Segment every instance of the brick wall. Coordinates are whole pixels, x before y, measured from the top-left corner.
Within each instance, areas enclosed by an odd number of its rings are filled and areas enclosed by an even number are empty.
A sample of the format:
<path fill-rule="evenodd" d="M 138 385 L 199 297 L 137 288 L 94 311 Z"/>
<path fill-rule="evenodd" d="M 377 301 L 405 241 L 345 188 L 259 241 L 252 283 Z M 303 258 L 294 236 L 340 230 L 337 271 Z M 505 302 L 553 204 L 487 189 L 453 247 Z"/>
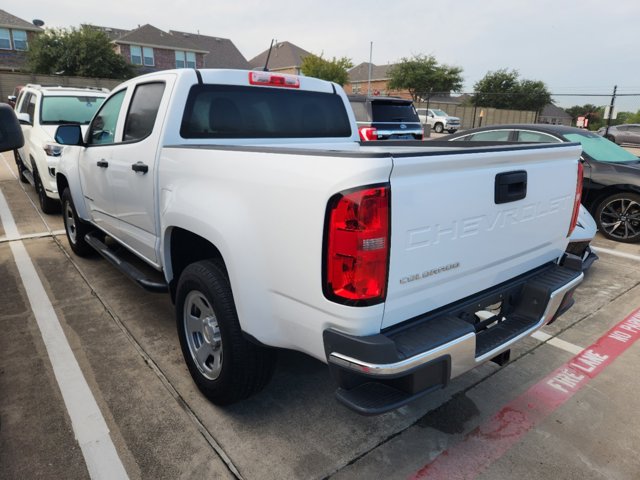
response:
<path fill-rule="evenodd" d="M 371 95 L 390 96 L 394 96 L 408 99 L 412 99 L 408 91 L 398 90 L 393 90 L 388 88 L 388 80 L 371 80 Z M 347 84 L 343 87 L 347 94 L 356 94 L 367 95 L 369 87 L 367 80 L 362 82 L 356 82 Z"/>
<path fill-rule="evenodd" d="M 22 71 L 26 70 L 27 64 L 27 51 L 9 50 L 0 50 L 0 69 L 12 71 Z M 34 39 L 38 32 L 27 31 L 27 42 L 29 46 Z"/>
<path fill-rule="evenodd" d="M 176 67 L 175 50 L 153 48 L 154 60 L 154 66 L 138 66 L 140 69 L 140 74 L 162 70 L 175 69 Z M 124 57 L 128 63 L 131 63 L 130 49 L 130 45 L 126 44 L 120 44 L 115 47 L 117 53 L 118 53 Z M 196 68 L 203 68 L 204 64 L 204 54 L 200 53 L 196 53 Z"/>

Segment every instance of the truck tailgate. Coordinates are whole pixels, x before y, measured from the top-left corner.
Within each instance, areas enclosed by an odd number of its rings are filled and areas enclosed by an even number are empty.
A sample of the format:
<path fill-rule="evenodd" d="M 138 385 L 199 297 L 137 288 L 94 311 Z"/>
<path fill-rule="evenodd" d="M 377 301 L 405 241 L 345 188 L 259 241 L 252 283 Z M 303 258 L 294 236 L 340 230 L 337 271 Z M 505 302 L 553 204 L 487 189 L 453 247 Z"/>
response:
<path fill-rule="evenodd" d="M 386 328 L 491 287 L 557 258 L 565 251 L 573 207 L 577 177 L 577 163 L 582 150 L 576 144 L 565 144 L 558 146 L 496 148 L 490 151 L 468 153 L 464 151 L 394 154 L 391 178 L 391 242 L 388 289 L 382 328 Z M 522 183 L 526 171 L 526 186 Z M 523 194 L 524 198 L 513 200 Z"/>

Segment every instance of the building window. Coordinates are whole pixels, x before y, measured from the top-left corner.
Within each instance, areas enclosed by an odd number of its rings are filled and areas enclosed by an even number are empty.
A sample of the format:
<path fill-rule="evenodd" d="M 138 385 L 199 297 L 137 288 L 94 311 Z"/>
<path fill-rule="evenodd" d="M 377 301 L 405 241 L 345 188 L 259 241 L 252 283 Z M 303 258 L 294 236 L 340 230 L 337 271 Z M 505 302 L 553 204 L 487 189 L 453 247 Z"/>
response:
<path fill-rule="evenodd" d="M 142 65 L 142 51 L 141 47 L 137 46 L 131 46 L 130 49 L 130 53 L 131 63 L 135 65 Z"/>
<path fill-rule="evenodd" d="M 12 30 L 14 50 L 27 50 L 28 46 L 27 41 L 27 35 L 26 31 L 22 30 Z"/>
<path fill-rule="evenodd" d="M 153 48 L 148 47 L 144 47 L 132 45 L 130 49 L 131 64 L 137 65 L 154 66 L 154 55 Z"/>
<path fill-rule="evenodd" d="M 176 64 L 176 68 L 196 68 L 196 57 L 194 52 L 175 51 Z"/>
<path fill-rule="evenodd" d="M 145 66 L 154 66 L 154 55 L 153 48 L 148 47 L 144 47 L 143 49 L 144 63 Z"/>
<path fill-rule="evenodd" d="M 352 86 L 352 92 L 355 94 L 359 94 L 361 90 L 361 85 L 358 83 L 354 83 Z"/>
<path fill-rule="evenodd" d="M 4 28 L 0 28 L 0 49 L 4 49 L 9 50 L 11 49 L 11 44 L 10 33 L 9 29 Z"/>

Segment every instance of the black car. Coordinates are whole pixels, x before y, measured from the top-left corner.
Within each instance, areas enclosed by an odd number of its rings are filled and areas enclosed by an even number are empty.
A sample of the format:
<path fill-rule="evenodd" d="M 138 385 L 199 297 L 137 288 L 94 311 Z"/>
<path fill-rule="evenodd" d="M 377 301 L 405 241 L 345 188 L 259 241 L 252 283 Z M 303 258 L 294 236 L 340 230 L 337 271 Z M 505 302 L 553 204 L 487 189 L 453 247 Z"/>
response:
<path fill-rule="evenodd" d="M 375 97 L 355 95 L 350 95 L 349 100 L 355 114 L 361 141 L 380 140 L 423 140 L 423 129 L 412 101 L 406 99 L 391 97 Z"/>
<path fill-rule="evenodd" d="M 582 203 L 595 218 L 599 231 L 609 239 L 629 243 L 640 242 L 640 158 L 593 132 L 577 128 L 558 125 L 533 124 L 529 125 L 507 125 L 491 126 L 468 130 L 441 138 L 448 141 L 542 143 L 573 142 L 581 143 L 583 150 L 582 158 L 584 169 Z"/>

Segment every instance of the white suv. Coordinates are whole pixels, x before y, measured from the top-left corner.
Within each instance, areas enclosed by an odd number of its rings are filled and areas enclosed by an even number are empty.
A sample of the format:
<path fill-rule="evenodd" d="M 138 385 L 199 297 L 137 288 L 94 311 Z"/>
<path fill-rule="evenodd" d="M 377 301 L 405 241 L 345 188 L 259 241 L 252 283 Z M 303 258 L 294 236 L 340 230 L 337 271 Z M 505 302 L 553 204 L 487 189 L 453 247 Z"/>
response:
<path fill-rule="evenodd" d="M 92 88 L 53 87 L 29 84 L 22 89 L 17 100 L 15 109 L 25 138 L 24 147 L 14 152 L 21 182 L 31 183 L 37 190 L 41 210 L 45 213 L 53 213 L 59 210 L 59 198 L 55 178 L 55 174 L 63 147 L 54 142 L 54 133 L 60 124 L 80 124 L 84 131 L 98 108 L 108 95 L 108 90 Z"/>
<path fill-rule="evenodd" d="M 438 109 L 433 109 L 417 108 L 417 112 L 419 116 L 421 123 L 430 125 L 433 130 L 437 133 L 442 133 L 445 129 L 450 133 L 454 133 L 461 128 L 461 122 L 459 117 L 450 116 L 442 110 Z"/>

